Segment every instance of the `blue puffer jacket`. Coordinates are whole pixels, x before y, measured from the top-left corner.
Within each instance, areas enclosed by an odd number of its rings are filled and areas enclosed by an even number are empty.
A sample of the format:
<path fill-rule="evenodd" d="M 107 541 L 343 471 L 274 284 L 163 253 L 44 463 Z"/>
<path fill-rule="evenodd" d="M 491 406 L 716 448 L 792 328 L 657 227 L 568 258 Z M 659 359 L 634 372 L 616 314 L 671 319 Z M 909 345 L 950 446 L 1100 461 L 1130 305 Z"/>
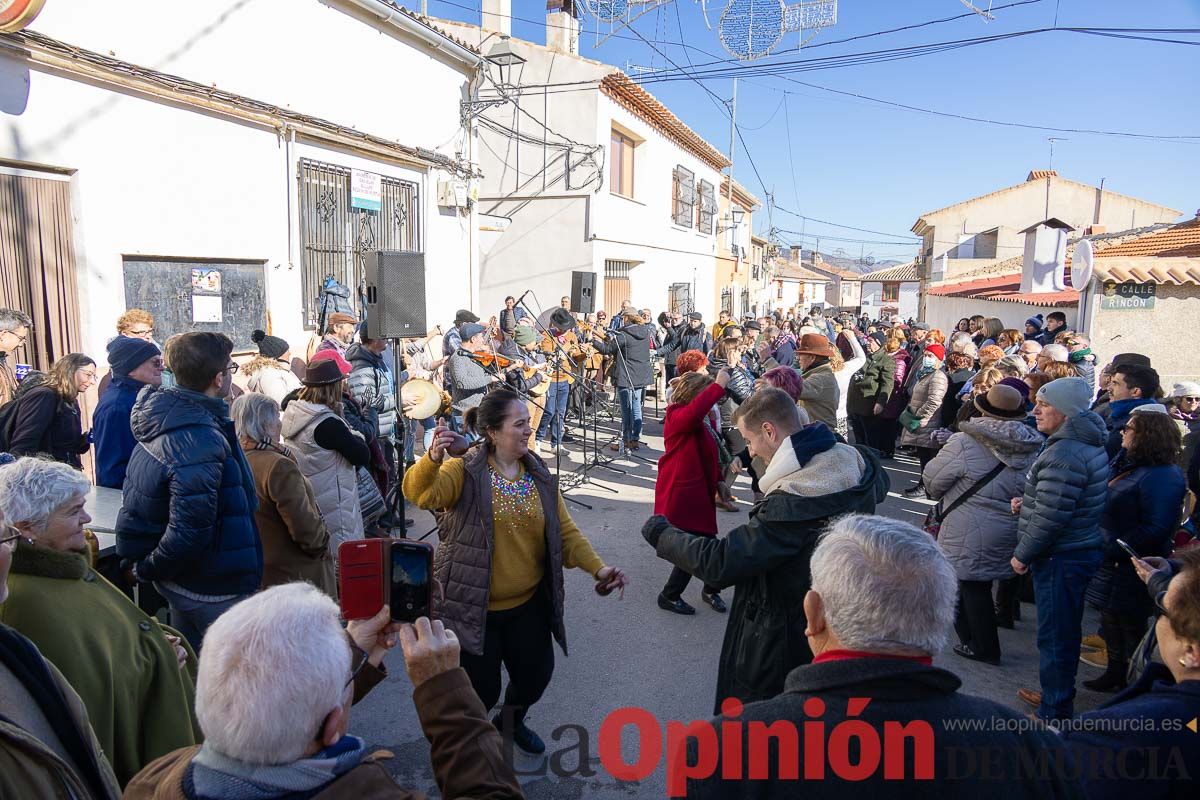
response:
<path fill-rule="evenodd" d="M 1127 554 L 1115 542 L 1119 538 L 1126 542 L 1141 556 L 1167 557 L 1172 549 L 1172 539 L 1180 519 L 1185 483 L 1182 471 L 1176 464 L 1130 467 L 1116 466 L 1100 526 L 1104 539 L 1104 558 L 1087 591 L 1086 600 L 1096 609 L 1131 615 L 1149 615 L 1154 609 L 1144 584 L 1138 577 Z"/>
<path fill-rule="evenodd" d="M 101 398 L 93 415 L 92 433 L 96 463 L 96 482 L 99 486 L 122 489 L 130 457 L 137 443 L 131 428 L 131 414 L 139 393 L 146 384 L 128 376 L 114 374 L 107 390 Z"/>
<path fill-rule="evenodd" d="M 1014 556 L 1027 565 L 1038 559 L 1064 552 L 1101 548 L 1103 541 L 1099 526 L 1107 492 L 1108 458 L 1103 447 L 1106 433 L 1103 421 L 1094 412 L 1086 411 L 1068 419 L 1049 438 L 1028 473 L 1018 526 L 1019 538 Z"/>
<path fill-rule="evenodd" d="M 130 459 L 123 490 L 123 504 L 116 521 L 117 553 L 123 559 L 135 562 L 139 578 L 146 581 L 166 580 L 202 595 L 250 594 L 258 589 L 262 572 L 262 550 L 254 517 L 257 497 L 251 472 L 235 436 L 225 401 L 179 387 L 156 391 L 145 389 L 140 394 L 132 412 L 131 426 L 138 443 Z"/>

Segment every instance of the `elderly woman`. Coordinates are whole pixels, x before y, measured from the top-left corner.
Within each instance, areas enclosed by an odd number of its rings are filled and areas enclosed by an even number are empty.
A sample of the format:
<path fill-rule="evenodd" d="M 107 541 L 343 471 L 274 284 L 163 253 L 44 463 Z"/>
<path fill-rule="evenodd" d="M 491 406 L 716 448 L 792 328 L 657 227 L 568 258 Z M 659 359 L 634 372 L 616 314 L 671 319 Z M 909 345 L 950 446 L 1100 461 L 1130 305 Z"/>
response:
<path fill-rule="evenodd" d="M 1131 797 L 1153 800 L 1186 796 L 1188 782 L 1176 776 L 1200 774 L 1200 749 L 1196 745 L 1196 734 L 1189 725 L 1200 708 L 1200 551 L 1193 549 L 1172 560 L 1150 557 L 1142 561 L 1129 560 L 1147 585 L 1141 590 L 1152 600 L 1158 614 L 1154 627 L 1161 663 L 1153 661 L 1136 683 L 1104 705 L 1078 716 L 1080 724 L 1064 729 L 1062 734 L 1079 764 L 1092 763 L 1118 752 L 1125 765 L 1115 776 L 1103 770 L 1093 774 L 1085 770 L 1082 786 L 1087 797 L 1097 800 L 1124 800 Z M 1170 771 L 1156 771 L 1146 760 L 1172 758 Z"/>
<path fill-rule="evenodd" d="M 500 698 L 502 662 L 509 675 L 504 711 L 495 720 L 525 753 L 542 754 L 546 744 L 524 722 L 528 709 L 540 699 L 552 676 L 554 664 L 552 637 L 566 653 L 564 568 L 580 567 L 594 578 L 596 590 L 603 595 L 626 584 L 622 571 L 604 564 L 572 520 L 553 477 L 543 461 L 529 450 L 530 418 L 526 403 L 512 390 L 502 389 L 489 393 L 464 417 L 468 427 L 481 437 L 482 446 L 468 448 L 465 438 L 439 426 L 432 447 L 403 478 L 404 496 L 424 509 L 443 509 L 434 569 L 444 593 L 438 600 L 437 616 L 457 634 L 462 648 L 462 664 L 485 707 L 490 709 Z"/>
<path fill-rule="evenodd" d="M 66 796 L 83 800 L 119 800 L 121 790 L 93 732 L 83 703 L 59 670 L 45 658 L 29 639 L 9 626 L 0 623 L 0 685 L 3 689 L 5 719 L 0 720 L 0 797 L 23 798 L 57 797 L 65 788 Z M 7 583 L 15 548 L 23 535 L 0 516 L 0 609 L 8 596 Z M 13 458 L 5 454 L 8 464 Z"/>
<path fill-rule="evenodd" d="M 79 470 L 83 469 L 80 454 L 87 452 L 91 444 L 82 429 L 81 413 L 78 398 L 95 383 L 97 374 L 96 362 L 85 354 L 71 353 L 57 360 L 52 366 L 44 383 L 20 395 L 9 437 L 9 451 L 14 455 L 34 455 L 44 453 Z"/>
<path fill-rule="evenodd" d="M 1153 607 L 1126 552 L 1117 542 L 1118 538 L 1143 557 L 1164 557 L 1171 552 L 1185 489 L 1185 478 L 1177 462 L 1182 441 L 1177 427 L 1161 405 L 1149 404 L 1136 408 L 1120 431 L 1121 449 L 1110 465 L 1110 478 L 1100 529 L 1104 537 L 1104 558 L 1087 589 L 1086 602 L 1100 612 L 1102 633 L 1108 656 L 1106 673 L 1083 684 L 1096 691 L 1112 691 L 1125 688 L 1127 663 L 1141 640 Z"/>
<path fill-rule="evenodd" d="M 358 493 L 356 469 L 371 462 L 371 451 L 361 431 L 352 430 L 342 415 L 345 383 L 343 370 L 334 358 L 314 359 L 307 366 L 302 388 L 296 397 L 288 402 L 282 416 L 282 436 L 294 453 L 301 472 L 311 483 L 319 510 L 329 530 L 329 550 L 335 556 L 337 547 L 344 541 L 364 538 L 364 521 Z"/>
<path fill-rule="evenodd" d="M 281 404 L 288 394 L 300 388 L 300 381 L 291 368 L 291 353 L 289 343 L 281 338 L 269 335 L 261 330 L 254 330 L 251 336 L 252 341 L 257 345 L 259 353 L 242 368 L 242 372 L 247 378 L 247 391 L 254 393 L 260 393 L 274 400 L 277 404 Z"/>
<path fill-rule="evenodd" d="M 975 395 L 973 402 L 978 417 L 960 423 L 959 430 L 924 468 L 922 478 L 928 498 L 942 501 L 937 512 L 940 524 L 938 543 L 956 572 L 959 583 L 959 599 L 955 627 L 960 643 L 953 652 L 967 659 L 998 665 L 1001 656 L 992 593 L 992 581 L 1013 577 L 1010 561 L 1018 539 L 1017 517 L 1011 513 L 1011 498 L 1023 496 L 1026 473 L 1040 449 L 1045 437 L 1025 425 L 1025 400 L 1014 387 L 997 385 Z"/>
<path fill-rule="evenodd" d="M 796 351 L 796 358 L 803 380 L 801 403 L 814 421 L 824 423 L 832 430 L 838 430 L 838 413 L 841 403 L 841 391 L 837 374 L 845 365 L 840 353 L 822 333 L 805 333 L 801 338 L 800 344 Z"/>
<path fill-rule="evenodd" d="M 328 545 L 329 531 L 321 515 L 312 486 L 302 473 L 292 453 L 280 443 L 281 423 L 279 406 L 265 394 L 247 393 L 232 403 L 231 414 L 239 440 L 253 475 L 258 502 L 255 518 L 263 550 L 263 572 L 261 588 L 299 580 L 309 582 L 331 597 L 336 597 L 334 561 Z"/>
<path fill-rule="evenodd" d="M 949 385 L 948 375 L 941 369 L 945 353 L 943 345 L 931 344 L 925 348 L 921 363 L 914 366 L 917 375 L 908 405 L 900 418 L 901 431 L 900 444 L 914 446 L 922 471 L 938 451 L 934 432 L 942 426 L 941 407 Z M 913 499 L 924 499 L 926 495 L 922 481 L 918 479 L 914 486 L 904 491 L 904 496 Z"/>
<path fill-rule="evenodd" d="M 144 613 L 120 591 L 92 568 L 92 554 L 84 527 L 91 519 L 83 508 L 90 485 L 85 477 L 65 464 L 34 458 L 23 458 L 0 468 L 0 513 L 20 534 L 8 583 L 10 595 L 0 610 L 0 621 L 25 634 L 62 673 L 81 698 L 101 746 L 122 786 L 148 762 L 174 749 L 196 743 L 200 734 L 192 716 L 195 659 L 177 634 Z"/>

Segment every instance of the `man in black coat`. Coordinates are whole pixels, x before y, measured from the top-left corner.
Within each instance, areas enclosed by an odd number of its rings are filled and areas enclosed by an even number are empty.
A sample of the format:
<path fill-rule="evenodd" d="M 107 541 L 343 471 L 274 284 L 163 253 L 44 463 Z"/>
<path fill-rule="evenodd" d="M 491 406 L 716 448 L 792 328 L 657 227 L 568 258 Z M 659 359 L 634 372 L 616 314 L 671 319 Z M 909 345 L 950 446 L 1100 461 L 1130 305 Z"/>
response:
<path fill-rule="evenodd" d="M 792 669 L 811 660 L 812 654 L 805 639 L 806 619 L 801 603 L 809 589 L 809 560 L 820 534 L 833 517 L 852 512 L 872 513 L 886 495 L 889 481 L 873 451 L 841 443 L 823 422 L 801 427 L 796 401 L 780 389 L 764 388 L 754 393 L 734 414 L 734 421 L 749 447 L 750 454 L 770 462 L 758 482 L 766 497 L 752 509 L 749 522 L 731 531 L 725 538 L 697 536 L 670 526 L 664 516 L 650 517 L 642 533 L 660 556 L 709 585 L 719 587 L 736 586 L 720 659 L 715 708 L 730 696 L 746 703 L 773 697 L 783 689 L 785 678 Z"/>
<path fill-rule="evenodd" d="M 617 388 L 621 412 L 623 441 L 628 449 L 639 449 L 646 387 L 654 383 L 653 373 L 650 357 L 650 346 L 654 333 L 654 327 L 643 319 L 639 312 L 631 307 L 621 313 L 621 328 L 610 331 L 604 339 L 594 338 L 592 344 L 598 352 L 616 357 L 610 373 Z"/>
<path fill-rule="evenodd" d="M 803 602 L 813 663 L 792 670 L 781 695 L 748 705 L 727 700 L 718 719 L 692 725 L 682 746 L 667 755 L 667 789 L 672 795 L 693 798 L 834 799 L 876 797 L 997 799 L 1083 797 L 1071 754 L 1056 735 L 992 701 L 958 692 L 962 682 L 951 672 L 932 666 L 932 658 L 944 645 L 954 617 L 957 589 L 954 571 L 929 535 L 907 523 L 881 516 L 851 515 L 840 518 L 821 539 L 811 559 L 812 585 Z M 741 746 L 723 740 L 736 735 Z"/>
<path fill-rule="evenodd" d="M 714 343 L 712 336 L 704 326 L 702 315 L 698 312 L 693 312 L 688 315 L 686 324 L 679 337 L 679 354 L 693 350 L 698 350 L 706 355 L 712 351 Z"/>

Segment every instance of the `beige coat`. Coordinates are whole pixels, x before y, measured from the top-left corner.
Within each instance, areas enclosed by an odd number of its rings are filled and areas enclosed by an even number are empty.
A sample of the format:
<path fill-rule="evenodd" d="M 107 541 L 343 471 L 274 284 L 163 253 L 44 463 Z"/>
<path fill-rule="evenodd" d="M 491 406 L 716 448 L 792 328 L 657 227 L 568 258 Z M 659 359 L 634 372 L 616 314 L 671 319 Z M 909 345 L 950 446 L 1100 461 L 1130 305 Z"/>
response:
<path fill-rule="evenodd" d="M 333 418 L 345 423 L 335 412 L 325 406 L 294 398 L 282 414 L 282 434 L 285 442 L 294 452 L 301 472 L 311 483 L 318 507 L 329 531 L 329 546 L 331 554 L 336 558 L 337 548 L 343 541 L 364 538 L 364 526 L 358 492 L 355 467 L 338 452 L 325 449 L 315 442 L 315 428 L 326 419 Z"/>
<path fill-rule="evenodd" d="M 921 426 L 913 432 L 903 427 L 900 440 L 901 444 L 910 446 L 929 448 L 935 447 L 933 432 L 942 426 L 941 413 L 942 403 L 949 386 L 949 379 L 944 371 L 938 369 L 921 378 L 913 385 L 911 397 L 907 409 L 921 420 Z"/>

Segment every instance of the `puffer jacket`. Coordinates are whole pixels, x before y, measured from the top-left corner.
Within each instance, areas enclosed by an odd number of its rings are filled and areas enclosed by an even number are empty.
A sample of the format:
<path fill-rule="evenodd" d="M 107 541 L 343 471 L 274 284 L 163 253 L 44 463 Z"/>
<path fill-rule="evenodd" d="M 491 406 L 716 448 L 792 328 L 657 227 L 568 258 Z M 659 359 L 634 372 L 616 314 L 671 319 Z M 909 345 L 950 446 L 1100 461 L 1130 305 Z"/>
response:
<path fill-rule="evenodd" d="M 723 359 L 713 357 L 706 368 L 711 378 L 715 378 L 721 369 L 727 369 L 730 375 L 730 379 L 726 387 L 724 396 L 716 406 L 720 413 L 721 427 L 723 431 L 735 430 L 733 415 L 737 407 L 749 399 L 754 390 L 754 380 L 742 365 L 731 366 Z"/>
<path fill-rule="evenodd" d="M 594 342 L 594 346 L 597 351 L 616 358 L 610 373 L 618 388 L 641 388 L 649 386 L 655 382 L 650 361 L 650 343 L 653 337 L 654 327 L 646 323 L 625 326 L 609 334 L 605 339 Z"/>
<path fill-rule="evenodd" d="M 938 542 L 960 581 L 987 581 L 1012 577 L 1011 559 L 1017 542 L 1017 517 L 1011 513 L 1011 499 L 1023 495 L 1026 471 L 1036 458 L 1044 440 L 1043 436 L 1019 420 L 1003 420 L 985 417 L 964 423 L 923 470 L 923 483 L 929 499 L 940 500 L 942 508 L 946 508 L 1003 461 L 1005 468 L 977 492 L 942 519 Z"/>
<path fill-rule="evenodd" d="M 917 447 L 934 448 L 933 432 L 942 426 L 941 411 L 942 404 L 949 385 L 949 380 L 944 370 L 936 369 L 934 371 L 916 380 L 911 386 L 911 398 L 906 407 L 921 420 L 921 425 L 914 432 L 902 427 L 900 444 Z"/>
<path fill-rule="evenodd" d="M 131 426 L 138 443 L 130 458 L 123 489 L 123 502 L 115 524 L 117 556 L 135 563 L 139 579 L 147 581 L 167 580 L 195 593 L 207 595 L 241 595 L 256 592 L 261 581 L 263 558 L 254 516 L 257 500 L 253 477 L 234 432 L 225 400 L 178 387 L 164 389 L 143 388 L 131 414 Z"/>
<path fill-rule="evenodd" d="M 352 368 L 347 384 L 350 393 L 363 409 L 372 409 L 377 415 L 377 434 L 379 438 L 389 439 L 395 435 L 397 418 L 391 377 L 382 356 L 374 353 L 362 345 L 356 343 L 347 349 L 347 358 Z"/>
<path fill-rule="evenodd" d="M 832 430 L 837 430 L 837 415 L 840 399 L 840 390 L 837 378 L 828 361 L 814 366 L 801 373 L 803 381 L 800 403 L 808 413 L 813 422 L 823 422 Z"/>
<path fill-rule="evenodd" d="M 1024 495 L 1019 517 L 1019 536 L 1015 557 L 1024 564 L 1059 553 L 1102 548 L 1103 538 L 1099 526 L 1107 495 L 1108 459 L 1104 449 L 1105 425 L 1098 415 L 1089 411 L 1069 418 L 1049 437 L 1027 475 Z"/>
<path fill-rule="evenodd" d="M 1183 472 L 1176 464 L 1143 466 L 1114 464 L 1114 475 L 1108 485 L 1108 493 L 1100 523 L 1104 550 L 1103 559 L 1087 590 L 1086 601 L 1095 608 L 1120 614 L 1149 616 L 1154 610 L 1144 584 L 1137 575 L 1129 557 L 1115 542 L 1119 537 L 1143 557 L 1167 557 L 1172 550 L 1173 538 L 1181 517 L 1181 505 L 1186 486 Z"/>
<path fill-rule="evenodd" d="M 867 358 L 866 363 L 852 376 L 847 395 L 847 410 L 850 415 L 873 416 L 875 404 L 886 406 L 894 390 L 897 361 L 881 348 Z"/>
<path fill-rule="evenodd" d="M 285 362 L 278 360 L 270 364 L 265 364 L 261 366 L 250 375 L 247 381 L 247 390 L 251 392 L 260 393 L 272 398 L 281 406 L 288 395 L 301 388 L 301 381 Z"/>
<path fill-rule="evenodd" d="M 326 419 L 335 419 L 345 423 L 333 410 L 325 406 L 294 398 L 288 404 L 282 415 L 282 435 L 285 443 L 292 449 L 301 472 L 311 483 L 318 507 L 329 531 L 328 545 L 332 555 L 336 558 L 338 546 L 345 541 L 364 538 L 364 524 L 357 486 L 356 469 L 341 453 L 321 447 L 315 440 L 315 428 Z"/>
<path fill-rule="evenodd" d="M 693 350 L 697 350 L 707 355 L 713 348 L 713 340 L 707 329 L 702 325 L 697 328 L 693 328 L 686 321 L 679 333 L 679 341 L 678 354 Z"/>

